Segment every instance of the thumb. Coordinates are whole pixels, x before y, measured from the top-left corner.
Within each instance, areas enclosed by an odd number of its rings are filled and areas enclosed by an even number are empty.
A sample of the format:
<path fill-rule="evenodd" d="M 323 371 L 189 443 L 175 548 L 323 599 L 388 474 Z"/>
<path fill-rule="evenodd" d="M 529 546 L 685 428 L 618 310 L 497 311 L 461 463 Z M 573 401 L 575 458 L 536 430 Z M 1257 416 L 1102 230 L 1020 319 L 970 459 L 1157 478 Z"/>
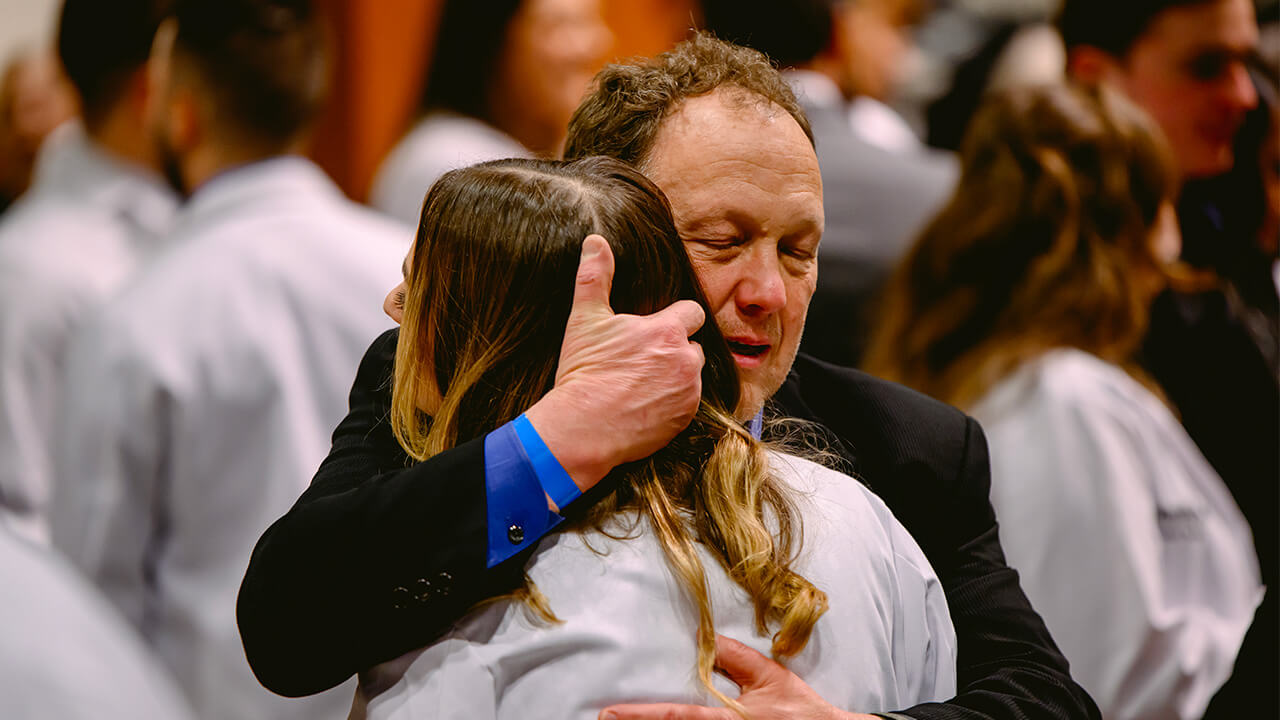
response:
<path fill-rule="evenodd" d="M 599 234 L 591 234 L 584 239 L 576 280 L 572 307 L 570 314 L 570 324 L 578 317 L 585 313 L 594 313 L 602 311 L 612 314 L 609 301 L 614 270 L 614 258 L 608 242 Z"/>
<path fill-rule="evenodd" d="M 691 336 L 703 325 L 706 319 L 705 313 L 699 304 L 691 300 L 680 300 L 650 316 L 659 320 L 669 317 L 683 328 L 686 336 Z"/>
<path fill-rule="evenodd" d="M 723 635 L 717 635 L 716 640 L 717 651 L 716 667 L 723 671 L 744 692 L 754 689 L 766 684 L 779 666 L 774 661 L 742 643 Z"/>

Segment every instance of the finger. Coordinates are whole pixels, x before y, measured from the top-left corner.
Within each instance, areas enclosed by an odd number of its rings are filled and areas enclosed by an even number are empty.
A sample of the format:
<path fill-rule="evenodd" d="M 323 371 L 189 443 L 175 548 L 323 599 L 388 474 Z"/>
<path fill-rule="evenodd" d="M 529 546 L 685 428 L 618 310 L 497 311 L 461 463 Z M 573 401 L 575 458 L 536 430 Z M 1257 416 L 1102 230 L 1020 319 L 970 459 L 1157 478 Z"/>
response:
<path fill-rule="evenodd" d="M 693 335 L 706 321 L 705 313 L 699 304 L 691 300 L 680 300 L 654 314 L 654 318 L 665 320 L 669 318 L 675 319 L 684 329 L 686 335 Z"/>
<path fill-rule="evenodd" d="M 574 316 L 582 313 L 602 310 L 610 312 L 609 299 L 614 269 L 614 258 L 608 242 L 599 234 L 591 234 L 584 239 L 576 280 L 572 309 L 570 315 L 570 323 Z"/>
<path fill-rule="evenodd" d="M 738 641 L 722 635 L 717 635 L 716 642 L 717 650 L 716 667 L 722 671 L 745 692 L 765 684 L 778 666 L 774 661 L 753 649 Z"/>
<path fill-rule="evenodd" d="M 711 708 L 699 706 L 662 703 L 658 704 L 626 704 L 607 707 L 598 714 L 598 720 L 741 720 L 738 716 L 726 708 Z"/>

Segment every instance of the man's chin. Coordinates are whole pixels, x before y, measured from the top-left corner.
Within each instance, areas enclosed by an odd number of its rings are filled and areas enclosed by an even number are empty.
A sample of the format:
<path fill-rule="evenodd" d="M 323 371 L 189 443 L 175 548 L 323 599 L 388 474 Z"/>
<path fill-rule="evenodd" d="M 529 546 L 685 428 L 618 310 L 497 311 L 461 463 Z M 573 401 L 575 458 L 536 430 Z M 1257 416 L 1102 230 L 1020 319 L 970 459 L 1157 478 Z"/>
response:
<path fill-rule="evenodd" d="M 740 368 L 741 389 L 739 402 L 735 414 L 737 419 L 745 423 L 760 413 L 768 400 L 780 387 L 785 376 L 773 378 L 774 373 L 760 372 L 743 372 Z"/>
<path fill-rule="evenodd" d="M 1223 174 L 1231 170 L 1234 164 L 1234 150 L 1230 144 L 1215 143 L 1204 148 L 1196 155 L 1198 162 L 1188 163 L 1184 172 L 1187 179 L 1207 178 Z"/>

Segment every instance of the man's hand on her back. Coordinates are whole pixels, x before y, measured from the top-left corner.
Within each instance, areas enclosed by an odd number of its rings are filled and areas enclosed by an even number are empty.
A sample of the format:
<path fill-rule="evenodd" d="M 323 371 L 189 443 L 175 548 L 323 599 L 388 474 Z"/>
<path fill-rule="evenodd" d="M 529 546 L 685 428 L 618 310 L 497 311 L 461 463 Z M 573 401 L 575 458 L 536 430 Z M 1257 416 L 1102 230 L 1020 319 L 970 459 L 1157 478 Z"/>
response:
<path fill-rule="evenodd" d="M 688 339 L 707 319 L 700 305 L 683 299 L 656 313 L 646 316 L 615 314 L 608 303 L 615 263 L 609 244 L 598 234 L 584 240 L 572 309 L 560 355 L 555 387 L 525 414 L 554 455 L 583 492 L 592 487 L 615 466 L 653 454 L 687 426 L 696 412 L 701 396 L 701 374 L 704 358 L 701 346 Z"/>
<path fill-rule="evenodd" d="M 716 666 L 739 686 L 742 692 L 737 699 L 748 712 L 753 720 L 879 720 L 875 716 L 845 712 L 834 707 L 820 697 L 796 675 L 774 661 L 736 640 L 718 634 Z M 728 708 L 669 704 L 631 704 L 607 707 L 599 715 L 600 720 L 741 720 L 740 716 Z"/>

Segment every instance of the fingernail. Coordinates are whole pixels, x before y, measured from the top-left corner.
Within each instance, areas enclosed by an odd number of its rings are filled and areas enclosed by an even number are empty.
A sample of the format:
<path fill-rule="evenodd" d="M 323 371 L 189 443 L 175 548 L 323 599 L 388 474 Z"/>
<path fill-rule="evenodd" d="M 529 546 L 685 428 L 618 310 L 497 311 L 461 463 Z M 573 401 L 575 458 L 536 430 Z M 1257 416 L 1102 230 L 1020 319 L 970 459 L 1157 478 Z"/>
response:
<path fill-rule="evenodd" d="M 597 243 L 591 243 L 584 240 L 582 247 L 581 258 L 589 258 L 601 252 Z"/>

